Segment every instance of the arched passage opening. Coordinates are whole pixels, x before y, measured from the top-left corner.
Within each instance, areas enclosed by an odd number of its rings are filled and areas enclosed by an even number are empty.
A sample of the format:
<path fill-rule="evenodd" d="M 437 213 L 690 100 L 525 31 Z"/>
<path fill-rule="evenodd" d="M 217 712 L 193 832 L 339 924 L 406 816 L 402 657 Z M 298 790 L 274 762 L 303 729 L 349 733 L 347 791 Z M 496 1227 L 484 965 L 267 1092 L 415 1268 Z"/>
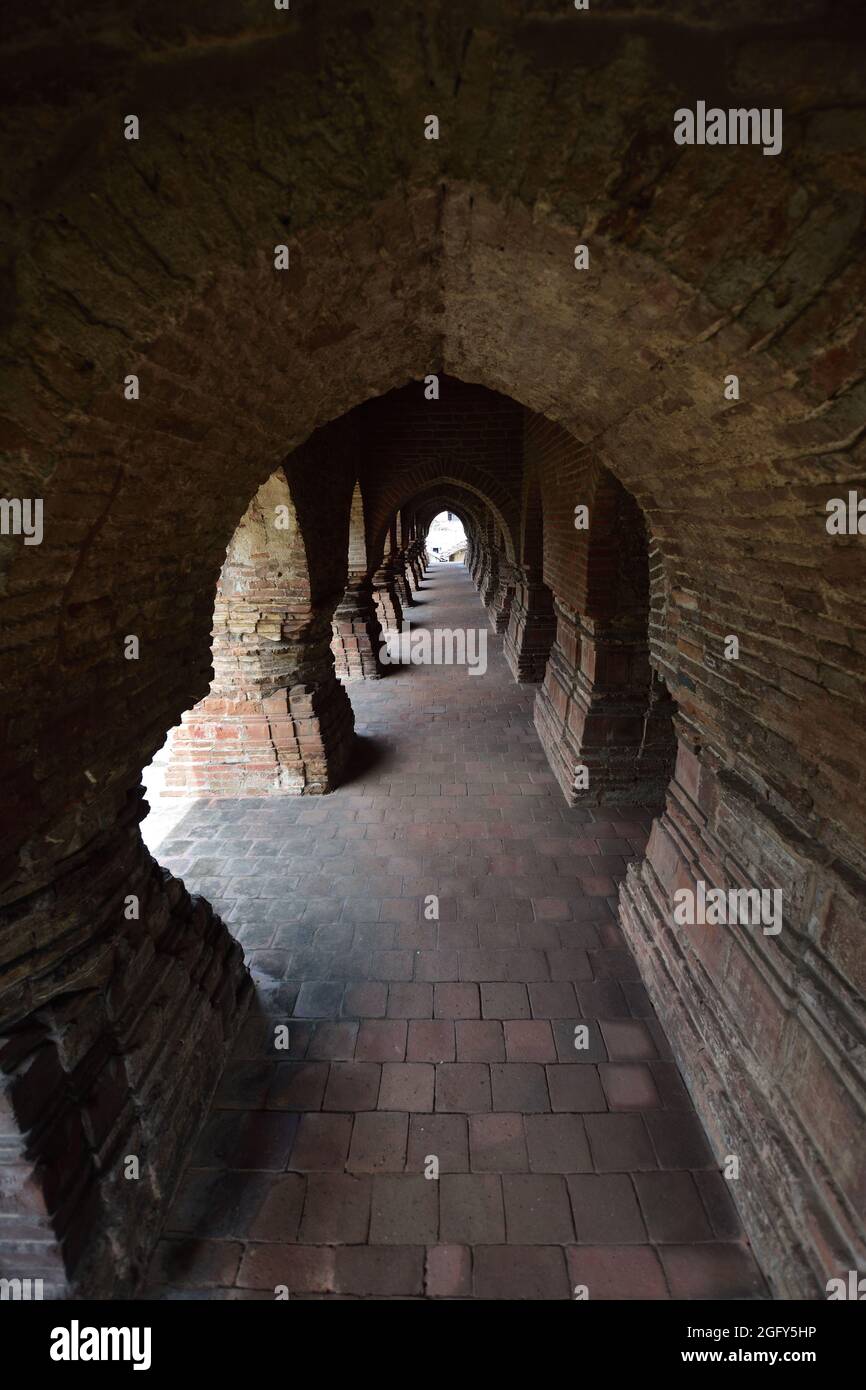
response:
<path fill-rule="evenodd" d="M 635 498 L 647 519 L 666 608 L 651 611 L 651 657 L 679 705 L 677 774 L 645 860 L 623 894 L 623 918 L 716 1147 L 743 1155 L 742 1205 L 777 1290 L 813 1293 L 828 1272 L 853 1266 L 862 1235 L 860 1161 L 850 1141 L 862 1112 L 862 1074 L 854 1063 L 863 962 L 857 929 L 863 897 L 860 630 L 853 536 L 837 545 L 822 523 L 828 489 L 862 472 L 856 353 L 858 178 L 845 132 L 817 110 L 769 181 L 760 153 L 687 151 L 657 170 L 661 196 L 645 198 L 632 149 L 616 121 L 591 131 L 621 173 L 601 191 L 574 161 L 570 121 L 553 119 L 525 158 L 478 173 L 443 153 L 442 182 L 396 139 L 365 195 L 346 192 L 346 147 L 365 165 L 354 104 L 333 84 L 347 143 L 317 141 L 318 162 L 291 135 L 300 111 L 317 127 L 318 91 L 299 70 L 293 93 L 267 96 L 277 179 L 263 165 L 259 130 L 207 93 L 211 62 L 245 63 L 229 39 L 215 58 L 176 54 L 178 82 L 196 98 L 195 139 L 180 141 L 154 94 L 157 63 L 138 69 L 154 141 L 133 152 L 112 139 L 114 107 L 95 113 L 105 144 L 56 185 L 45 178 L 23 223 L 9 358 L 17 362 L 6 418 L 9 496 L 41 495 L 48 521 L 43 545 L 10 551 L 6 592 L 14 657 L 6 675 L 15 710 L 2 733 L 12 830 L 4 844 L 3 1064 L 15 1118 L 16 1178 L 44 1193 L 45 1248 L 59 1235 L 75 1257 L 91 1229 L 106 1237 L 112 1196 L 119 1158 L 136 1142 L 159 1181 L 124 1193 L 130 1212 L 145 1211 L 143 1245 L 196 1125 L 195 1106 L 215 1085 L 245 986 L 226 934 L 178 887 L 156 877 L 140 845 L 138 774 L 182 712 L 207 695 L 213 587 L 237 519 L 293 446 L 353 407 L 441 367 L 465 382 L 508 394 L 564 429 Z M 779 937 L 690 930 L 671 920 L 675 891 L 695 879 L 784 889 L 786 922 Z M 638 101 L 661 130 L 687 86 L 644 36 L 630 59 Z M 173 1044 L 145 1028 L 153 1000 L 209 1043 L 179 1068 Z M 544 93 L 557 60 L 540 41 L 527 62 Z M 763 219 L 727 217 L 729 207 L 754 208 L 756 180 L 770 189 Z M 592 274 L 575 273 L 574 243 L 591 235 Z M 291 272 L 275 276 L 273 242 L 290 239 Z M 174 1078 L 173 1110 L 155 1102 L 155 1077 Z M 739 663 L 722 666 L 719 647 L 730 633 L 741 640 Z M 466 115 L 478 149 L 503 149 L 488 130 Z M 293 222 L 284 191 L 313 181 Z M 110 1278 L 129 1284 L 140 1272 L 135 1250 Z M 842 229 L 828 251 L 819 234 L 830 208 Z M 500 544 L 489 523 L 477 533 L 480 561 Z M 84 1157 L 56 1181 L 71 1135 Z M 350 64 L 357 30 L 348 25 L 335 51 Z M 615 81 L 620 42 L 596 56 Z M 216 147 L 227 162 L 225 179 L 199 153 Z M 127 373 L 143 387 L 134 403 L 118 390 Z M 726 400 L 722 383 L 737 373 L 743 399 Z M 140 919 L 123 918 L 125 898 L 139 898 Z M 141 639 L 138 659 L 123 656 L 127 636 Z M 374 18 L 369 44 L 392 41 Z"/>
<path fill-rule="evenodd" d="M 502 515 L 495 504 L 480 490 L 469 486 L 454 479 L 442 478 L 430 484 L 412 497 L 407 509 L 415 514 L 417 528 L 425 531 L 436 515 L 444 510 L 446 515 L 450 512 L 458 519 L 468 539 L 475 535 L 487 515 L 498 517 L 502 523 Z"/>
<path fill-rule="evenodd" d="M 456 513 L 447 508 L 420 522 L 425 532 L 425 544 L 430 554 L 441 563 L 463 563 L 466 555 L 467 537 L 464 523 Z"/>
<path fill-rule="evenodd" d="M 632 675 L 637 657 L 628 656 L 625 669 L 621 663 L 624 645 L 637 640 L 635 621 L 638 610 L 645 621 L 649 605 L 648 593 L 631 595 L 637 606 L 624 612 L 625 629 L 616 626 L 622 616 L 610 608 L 611 583 L 628 577 L 618 573 L 616 556 L 621 551 L 633 560 L 638 534 L 628 500 L 623 498 L 621 486 L 602 469 L 597 470 L 588 505 L 608 518 L 607 532 L 600 526 L 591 541 L 600 543 L 598 552 L 589 547 L 575 567 L 575 553 L 570 554 L 568 562 L 582 577 L 583 592 L 573 608 L 564 606 L 568 591 L 557 576 L 557 566 L 563 564 L 563 547 L 574 542 L 574 537 L 559 530 L 559 552 L 552 552 L 549 572 L 562 597 L 557 596 L 560 630 L 555 659 L 549 666 L 550 690 L 555 680 L 567 703 L 572 700 L 582 722 L 574 743 L 576 726 L 566 713 L 561 726 L 551 731 L 542 725 L 542 735 L 554 750 L 571 740 L 572 756 L 568 767 L 560 775 L 561 782 L 572 776 L 577 761 L 591 759 L 590 743 L 595 754 L 602 759 L 609 742 L 610 720 L 635 718 L 617 709 L 613 715 L 607 701 L 618 701 L 624 689 L 627 698 L 633 697 Z M 476 498 L 474 503 L 463 501 L 473 541 L 482 558 L 479 578 L 484 596 L 491 605 L 497 593 L 501 558 L 509 563 L 508 543 L 512 532 L 499 509 Z M 263 497 L 257 493 L 257 513 L 243 524 L 236 546 L 230 551 L 223 577 L 223 591 L 235 565 L 239 573 L 250 569 L 257 546 L 248 543 L 252 528 L 261 527 Z M 623 899 L 625 919 L 631 922 L 635 938 L 639 943 L 647 931 L 648 905 L 643 876 L 632 879 Z M 402 539 L 412 542 L 412 518 L 425 504 L 424 493 L 400 497 L 399 517 Z M 447 500 L 457 507 L 460 483 L 436 481 L 428 486 L 427 506 Z M 239 669 L 239 658 L 249 656 L 248 624 L 241 627 L 241 652 L 226 647 L 226 672 Z M 264 691 L 270 675 L 262 654 L 274 650 L 265 646 L 251 654 L 258 667 L 256 680 Z M 226 632 L 230 632 L 231 591 L 217 610 L 226 613 Z M 605 732 L 596 744 L 586 738 L 599 720 Z M 676 800 L 678 833 L 682 826 L 682 803 Z M 665 613 L 657 607 L 654 619 L 664 628 Z M 665 891 L 670 899 L 678 879 L 669 881 Z M 663 927 L 660 921 L 652 940 L 663 939 Z M 643 874 L 658 874 L 651 860 Z M 591 771 L 600 772 L 604 762 L 590 763 Z M 666 832 L 656 832 L 657 844 L 664 844 Z M 288 566 L 292 557 L 288 549 L 281 557 Z M 679 780 L 683 775 L 685 753 L 681 754 Z M 270 504 L 269 483 L 264 486 L 265 500 Z M 321 517 L 315 508 L 309 509 L 310 518 Z M 288 546 L 293 533 L 290 529 L 283 543 Z M 651 957 L 647 966 L 648 975 L 654 966 Z M 693 853 L 703 852 L 695 841 Z M 569 447 L 575 448 L 573 438 L 568 436 Z M 241 606 L 249 598 L 240 594 Z M 612 670 L 622 673 L 614 680 Z M 616 547 L 611 540 L 615 532 L 617 539 Z M 650 750 L 642 743 L 642 753 Z M 464 496 L 473 494 L 464 488 Z M 547 702 L 553 708 L 553 697 Z"/>

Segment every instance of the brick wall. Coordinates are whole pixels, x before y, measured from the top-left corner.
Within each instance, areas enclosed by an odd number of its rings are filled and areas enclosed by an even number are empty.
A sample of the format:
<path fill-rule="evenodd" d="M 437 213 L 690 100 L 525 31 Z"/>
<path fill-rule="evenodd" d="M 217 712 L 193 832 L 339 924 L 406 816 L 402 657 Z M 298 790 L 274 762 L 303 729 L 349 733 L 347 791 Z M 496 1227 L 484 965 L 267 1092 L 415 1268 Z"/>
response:
<path fill-rule="evenodd" d="M 250 499 L 294 448 L 362 402 L 402 389 L 415 414 L 450 402 L 424 403 L 421 382 L 430 370 L 512 397 L 565 432 L 637 502 L 650 535 L 652 660 L 678 706 L 679 768 L 647 859 L 630 882 L 622 913 L 696 1099 L 722 1150 L 758 1136 L 740 1198 L 777 1290 L 820 1290 L 822 1277 L 862 1259 L 863 955 L 866 653 L 862 538 L 827 536 L 826 499 L 866 485 L 863 422 L 862 119 L 854 104 L 860 56 L 842 9 L 821 2 L 770 32 L 720 8 L 706 22 L 674 4 L 678 45 L 625 8 L 617 30 L 508 1 L 466 52 L 463 10 L 442 8 L 434 44 L 410 7 L 345 4 L 287 36 L 282 17 L 199 9 L 178 30 L 174 15 L 118 16 L 107 65 L 101 19 L 90 8 L 20 9 L 5 56 L 3 219 L 3 496 L 44 498 L 47 531 L 40 547 L 3 537 L 0 766 L 6 814 L 0 854 L 0 1026 L 5 1040 L 74 987 L 107 991 L 121 886 L 95 872 L 164 733 L 208 691 L 214 587 L 232 534 Z M 669 926 L 670 895 L 682 874 L 783 881 L 789 908 L 781 938 L 722 945 L 723 961 Z M 675 150 L 669 113 L 691 97 L 708 51 L 742 97 L 787 107 L 784 158 L 736 148 Z M 304 479 L 311 535 L 320 528 L 309 580 L 339 599 L 345 531 L 317 505 L 329 475 L 325 449 Z M 584 596 L 569 558 L 574 497 L 560 484 L 544 502 L 547 583 L 578 616 Z M 509 429 L 473 441 L 490 455 L 483 486 L 516 552 L 520 493 Z M 376 527 L 443 470 L 443 459 L 421 458 L 377 501 Z M 118 122 L 117 71 L 141 111 L 143 139 L 131 149 Z M 211 1078 L 187 1072 L 176 1112 L 195 1114 Z M 417 114 L 438 99 L 446 138 L 424 142 Z M 174 1060 L 162 1053 L 141 1103 L 149 1113 Z M 724 633 L 740 635 L 740 661 L 720 664 Z M 291 243 L 291 269 L 274 271 L 274 243 Z M 161 1196 L 150 1195 L 135 1220 L 158 1222 Z M 590 244 L 590 270 L 573 269 L 575 242 Z M 140 400 L 123 400 L 125 374 L 140 376 Z M 142 639 L 138 662 L 122 657 L 128 633 Z M 723 398 L 728 372 L 740 376 L 740 401 Z M 215 967 L 228 940 L 217 928 L 210 949 Z M 155 947 L 141 976 L 162 978 Z M 818 29 L 829 61 L 813 62 Z M 14 1048 L 10 1077 L 27 1066 Z"/>

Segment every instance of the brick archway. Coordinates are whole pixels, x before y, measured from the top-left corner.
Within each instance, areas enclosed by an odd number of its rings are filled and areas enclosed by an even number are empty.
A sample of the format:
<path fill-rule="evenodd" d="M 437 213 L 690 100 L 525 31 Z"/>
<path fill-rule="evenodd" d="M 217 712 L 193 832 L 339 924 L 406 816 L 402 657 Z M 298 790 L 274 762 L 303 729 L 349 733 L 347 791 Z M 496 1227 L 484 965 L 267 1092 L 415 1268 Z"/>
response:
<path fill-rule="evenodd" d="M 424 503 L 418 505 L 418 516 L 419 526 L 427 533 L 432 522 L 444 511 L 453 513 L 465 530 L 477 524 L 475 517 L 462 500 L 458 498 L 457 494 L 444 494 L 439 498 L 434 497 Z"/>
<path fill-rule="evenodd" d="M 507 539 L 506 546 L 510 545 L 509 529 L 495 505 L 479 489 L 466 486 L 454 480 L 443 479 L 429 485 L 421 492 L 413 496 L 408 506 L 414 513 L 422 526 L 426 528 L 438 512 L 444 509 L 452 510 L 459 516 L 469 537 L 477 536 L 486 523 L 486 517 L 494 518 Z"/>
<path fill-rule="evenodd" d="M 752 1176 L 741 1199 L 778 1290 L 812 1293 L 828 1270 L 854 1265 L 860 1239 L 861 1159 L 844 1142 L 858 1127 L 863 1076 L 851 1064 L 862 963 L 857 927 L 864 896 L 861 665 L 852 634 L 863 626 L 856 567 L 822 526 L 828 479 L 856 473 L 864 451 L 856 393 L 859 176 L 843 135 L 806 120 L 783 167 L 729 150 L 708 167 L 697 150 L 657 161 L 646 197 L 637 152 L 614 123 L 591 132 L 617 176 L 600 187 L 594 158 L 575 168 L 571 120 L 553 113 L 529 152 L 513 159 L 476 113 L 466 117 L 474 147 L 494 151 L 471 184 L 461 160 L 393 139 L 362 192 L 347 190 L 345 168 L 364 167 L 367 133 L 338 81 L 320 165 L 291 137 L 299 112 L 319 127 L 319 88 L 307 86 L 303 64 L 317 44 L 351 65 L 359 41 L 423 84 L 429 61 L 349 7 L 354 19 L 328 48 L 318 23 L 292 58 L 292 91 L 275 84 L 256 125 L 209 93 L 215 63 L 235 64 L 247 96 L 263 75 L 243 39 L 129 63 L 151 143 L 125 148 L 113 100 L 86 109 L 68 147 L 65 93 L 37 131 L 40 175 L 13 239 L 19 258 L 10 304 L 13 376 L 4 409 L 6 494 L 45 499 L 44 544 L 3 557 L 13 654 L 4 677 L 15 714 L 3 727 L 3 779 L 12 821 L 2 854 L 7 951 L 0 991 L 4 1065 L 17 1124 L 15 1180 L 37 1190 L 47 1261 L 61 1239 L 79 1279 L 98 1269 L 120 1215 L 140 1232 L 112 1280 L 129 1288 L 236 1024 L 246 983 L 228 933 L 176 884 L 163 882 L 140 844 L 138 775 L 169 729 L 208 690 L 212 599 L 228 540 L 251 497 L 301 444 L 330 463 L 328 422 L 435 369 L 509 396 L 562 430 L 576 452 L 544 498 L 550 588 L 564 602 L 573 591 L 570 515 L 585 467 L 604 467 L 641 508 L 654 541 L 649 565 L 667 607 L 651 607 L 650 658 L 680 707 L 677 771 L 648 853 L 623 892 L 623 917 L 719 1152 L 735 1144 Z M 669 907 L 678 884 L 710 878 L 786 886 L 783 936 L 748 940 L 672 928 Z M 672 74 L 652 38 L 642 47 L 629 100 L 662 130 L 691 72 Z M 171 1029 L 151 1030 L 152 1015 L 184 1025 L 202 1047 L 177 1066 Z M 121 1189 L 117 1164 L 134 1146 L 153 1181 Z M 545 94 L 557 59 L 536 36 L 528 66 Z M 254 57 L 279 73 L 291 45 L 267 31 Z M 842 232 L 826 255 L 820 237 L 824 208 L 838 210 Z M 721 639 L 738 632 L 745 660 L 722 668 Z M 598 81 L 619 81 L 614 50 L 598 53 Z M 186 137 L 175 138 L 174 112 L 192 101 Z M 590 270 L 575 270 L 576 242 L 590 241 Z M 745 36 L 736 28 L 717 37 L 732 56 Z M 728 403 L 722 385 L 735 371 L 742 399 Z M 278 240 L 292 252 L 286 273 L 274 269 Z M 801 280 L 773 283 L 794 256 Z M 58 1155 L 79 1155 L 62 1185 Z M 122 396 L 127 374 L 139 378 L 138 399 Z M 684 53 L 704 39 L 684 24 Z M 124 916 L 126 897 L 137 898 L 141 917 Z M 719 274 L 706 278 L 708 239 Z M 314 486 L 305 517 L 317 527 Z M 769 195 L 754 214 L 758 181 Z"/>

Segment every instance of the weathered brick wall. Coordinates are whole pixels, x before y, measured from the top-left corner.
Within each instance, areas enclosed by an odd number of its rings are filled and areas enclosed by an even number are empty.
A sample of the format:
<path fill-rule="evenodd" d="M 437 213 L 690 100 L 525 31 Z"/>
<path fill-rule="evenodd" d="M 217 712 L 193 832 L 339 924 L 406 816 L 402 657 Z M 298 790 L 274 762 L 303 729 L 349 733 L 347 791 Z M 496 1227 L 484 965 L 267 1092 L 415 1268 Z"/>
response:
<path fill-rule="evenodd" d="M 695 1095 L 719 1156 L 734 1155 L 741 1166 L 734 1192 L 775 1288 L 793 1297 L 820 1297 L 831 1271 L 860 1267 L 863 1256 L 863 1150 L 854 1137 L 863 1130 L 863 1086 L 858 1054 L 863 998 L 863 886 L 802 835 L 796 824 L 777 815 L 711 753 L 684 734 L 664 815 L 654 825 L 645 860 L 633 867 L 621 892 L 621 916 L 644 976 Z M 779 936 L 765 936 L 760 928 L 705 926 L 671 928 L 672 893 L 701 879 L 709 885 L 781 889 L 785 919 Z"/>
<path fill-rule="evenodd" d="M 729 497 L 716 516 L 727 537 L 714 536 L 699 503 L 675 531 L 665 507 L 652 508 L 659 532 L 651 549 L 653 608 L 650 623 L 652 659 L 688 719 L 679 719 L 680 752 L 665 814 L 655 826 L 645 861 L 632 874 L 622 896 L 623 921 L 720 1154 L 738 1154 L 748 1177 L 737 1190 L 774 1279 L 797 1296 L 812 1296 L 831 1262 L 852 1267 L 862 1258 L 863 1162 L 850 1137 L 863 1126 L 863 1072 L 851 1066 L 853 1040 L 862 1030 L 864 882 L 858 842 L 833 862 L 817 846 L 829 829 L 830 807 L 819 831 L 814 798 L 831 765 L 844 777 L 840 759 L 831 757 L 813 780 L 811 743 L 831 744 L 844 728 L 849 750 L 862 741 L 847 719 L 854 706 L 837 697 L 860 665 L 858 637 L 829 615 L 852 617 L 849 600 L 828 591 L 847 576 L 850 543 L 842 540 L 837 561 L 816 519 L 806 542 L 801 498 L 775 494 L 769 479 L 763 489 Z M 586 559 L 594 533 L 567 535 L 573 504 L 591 500 L 591 469 L 578 445 L 546 421 L 527 419 L 527 448 L 545 478 L 545 578 L 580 611 L 592 610 L 603 594 Z M 784 927 L 777 939 L 751 928 L 673 926 L 673 893 L 700 880 L 715 886 L 780 888 L 784 895 Z M 813 736 L 804 738 L 804 699 L 817 712 L 823 673 L 825 712 Z M 740 636 L 740 661 L 723 660 L 723 637 Z M 776 564 L 752 571 L 767 534 Z M 755 777 L 758 747 L 780 760 Z M 790 1262 L 790 1249 L 803 1240 L 809 1253 L 803 1267 Z M 804 603 L 801 629 L 785 606 Z M 836 673 L 820 660 L 823 652 L 842 664 Z M 803 586 L 811 569 L 811 598 Z M 806 796 L 793 791 L 797 777 Z M 852 784 L 845 797 L 860 798 Z"/>
<path fill-rule="evenodd" d="M 296 3 L 288 16 L 200 4 L 178 16 L 131 0 L 114 8 L 109 32 L 100 6 L 16 10 L 4 56 L 3 276 L 2 495 L 45 499 L 46 532 L 40 547 L 2 537 L 1 903 L 0 1028 L 31 1027 L 33 989 L 45 1007 L 64 996 L 80 964 L 113 957 L 120 887 L 91 872 L 164 734 L 209 688 L 213 591 L 231 534 L 256 490 L 314 429 L 435 369 L 512 397 L 564 430 L 638 502 L 650 537 L 652 660 L 679 708 L 679 772 L 646 859 L 623 899 L 624 918 L 696 1099 L 722 1150 L 740 1145 L 747 1157 L 739 1197 L 776 1289 L 820 1291 L 822 1278 L 862 1259 L 862 918 L 866 898 L 863 537 L 826 534 L 826 499 L 864 488 L 862 117 L 851 8 L 813 0 L 805 7 L 701 10 L 673 2 L 657 25 L 628 3 L 615 16 L 505 0 L 495 13 L 445 5 L 416 25 L 415 6 Z M 728 936 L 708 969 L 711 933 L 694 943 L 669 923 L 672 888 L 696 876 L 780 882 L 788 896 L 783 934 L 746 943 Z M 693 100 L 710 63 L 736 102 L 785 107 L 785 154 L 766 160 L 758 149 L 675 147 L 670 113 Z M 328 533 L 321 581 L 339 597 L 343 552 Z M 142 140 L 124 142 L 118 93 L 141 114 Z M 211 1082 L 188 1073 L 176 1109 L 185 1116 Z M 574 581 L 563 552 L 548 582 L 562 595 Z M 443 124 L 438 143 L 420 134 L 432 100 Z M 724 634 L 740 635 L 741 659 L 721 664 Z M 498 471 L 487 490 L 511 529 L 520 520 L 496 494 Z M 135 1213 L 156 1222 L 163 1195 L 149 1195 Z M 291 244 L 291 269 L 274 271 L 275 243 Z M 142 1106 L 173 1065 L 163 1053 Z M 140 376 L 140 400 L 123 400 L 126 374 Z M 590 269 L 574 270 L 576 243 L 589 244 Z M 140 660 L 123 658 L 126 634 L 141 638 Z M 728 373 L 740 376 L 740 400 L 723 398 Z M 142 964 L 143 987 L 160 973 L 156 954 Z M 554 551 L 564 522 L 544 512 Z M 326 469 L 308 481 L 311 513 Z M 381 509 L 409 502 L 400 487 Z"/>

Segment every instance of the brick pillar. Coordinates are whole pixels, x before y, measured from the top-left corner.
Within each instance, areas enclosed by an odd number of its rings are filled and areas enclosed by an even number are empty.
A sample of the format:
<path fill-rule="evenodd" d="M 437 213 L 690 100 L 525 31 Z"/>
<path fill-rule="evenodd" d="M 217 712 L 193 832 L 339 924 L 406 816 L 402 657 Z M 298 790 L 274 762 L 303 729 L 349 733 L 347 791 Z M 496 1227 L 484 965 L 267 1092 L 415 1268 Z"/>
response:
<path fill-rule="evenodd" d="M 483 586 L 483 578 L 486 566 L 486 556 L 483 543 L 479 538 L 473 545 L 470 574 L 476 589 L 480 592 Z"/>
<path fill-rule="evenodd" d="M 510 609 L 508 626 L 504 641 L 504 654 L 515 679 L 520 682 L 539 683 L 543 680 L 546 665 L 556 630 L 556 619 L 551 592 L 543 582 L 539 569 L 531 565 L 518 569 L 515 591 Z"/>
<path fill-rule="evenodd" d="M 497 560 L 495 584 L 490 588 L 491 598 L 487 603 L 490 626 L 498 633 L 504 633 L 508 628 L 511 607 L 517 584 L 518 572 L 516 567 L 501 554 Z"/>
<path fill-rule="evenodd" d="M 498 591 L 499 581 L 499 555 L 496 549 L 490 549 L 485 557 L 486 565 L 482 577 L 480 589 L 482 601 L 489 614 L 494 605 Z"/>
<path fill-rule="evenodd" d="M 339 781 L 353 748 L 354 716 L 344 687 L 336 678 L 331 650 L 331 602 L 313 603 L 298 531 L 274 532 L 271 522 L 275 500 L 288 498 L 285 482 L 275 475 L 258 493 L 233 538 L 219 583 L 215 607 L 213 652 L 214 678 L 209 695 L 186 714 L 172 734 L 163 796 L 222 795 L 316 794 L 328 791 Z"/>
<path fill-rule="evenodd" d="M 372 577 L 371 581 L 376 615 L 383 633 L 400 632 L 402 625 L 402 608 L 394 562 L 393 554 L 387 556 Z"/>
<path fill-rule="evenodd" d="M 342 681 L 378 679 L 383 674 L 379 657 L 379 648 L 382 641 L 382 630 L 374 601 L 372 581 L 363 573 L 350 573 L 348 584 L 342 599 L 335 612 L 332 625 L 333 636 L 331 646 L 334 657 L 336 675 Z"/>
<path fill-rule="evenodd" d="M 399 549 L 394 554 L 394 575 L 399 597 L 403 608 L 413 606 L 415 602 L 412 585 L 409 576 L 409 570 L 406 549 Z"/>
<path fill-rule="evenodd" d="M 494 581 L 496 562 L 496 553 L 485 543 L 482 550 L 481 561 L 477 582 L 479 594 L 484 602 L 484 596 Z"/>
<path fill-rule="evenodd" d="M 863 960 L 853 943 L 861 939 L 866 883 L 845 861 L 830 856 L 767 797 L 765 787 L 747 781 L 679 715 L 676 767 L 662 814 L 653 822 L 644 860 L 630 866 L 620 889 L 620 920 L 720 1165 L 728 1154 L 739 1160 L 739 1180 L 729 1183 L 775 1298 L 826 1299 L 826 1281 L 863 1268 L 862 1218 L 866 1168 L 863 1145 L 850 1140 L 863 1131 L 864 1066 L 854 1042 L 855 989 L 831 963 L 835 952 Z M 680 925 L 674 915 L 676 890 L 696 891 L 699 880 L 709 888 L 782 891 L 782 930 L 768 934 L 758 925 L 736 923 Z"/>
<path fill-rule="evenodd" d="M 31 974 L 12 968 L 0 998 L 0 1163 L 4 1214 L 0 1226 L 0 1276 L 43 1279 L 45 1298 L 111 1298 L 132 1296 L 145 1273 L 171 1199 L 253 993 L 242 950 L 208 904 L 154 862 L 141 840 L 138 823 L 146 810 L 138 787 L 119 809 L 113 797 L 105 806 L 105 830 L 59 862 L 54 879 L 3 904 L 4 945 L 13 962 L 17 951 Z M 138 1175 L 129 1177 L 127 1157 L 138 1159 Z"/>
<path fill-rule="evenodd" d="M 471 557 L 470 576 L 477 590 L 480 586 L 479 581 L 482 565 L 482 547 L 480 539 L 473 541 Z"/>
<path fill-rule="evenodd" d="M 307 651 L 304 678 L 265 694 L 263 690 L 242 692 L 235 698 L 225 693 L 213 693 L 183 716 L 181 725 L 172 732 L 163 796 L 260 796 L 272 794 L 321 794 L 337 786 L 352 752 L 354 717 L 346 691 L 334 672 L 333 659 L 327 649 L 314 664 Z"/>
<path fill-rule="evenodd" d="M 581 616 L 554 600 L 557 628 L 542 686 L 535 699 L 535 725 L 552 768 L 570 804 L 646 804 L 660 801 L 670 775 L 674 746 L 671 720 L 674 707 L 663 685 L 650 669 L 646 634 L 625 621 L 593 619 Z M 575 772 L 581 764 L 589 770 L 588 789 L 575 791 Z"/>
<path fill-rule="evenodd" d="M 414 587 L 416 591 L 421 588 L 424 575 L 424 568 L 420 558 L 421 544 L 418 540 L 413 540 L 410 545 L 407 551 L 407 561 L 412 577 Z"/>
<path fill-rule="evenodd" d="M 496 567 L 496 554 L 491 548 L 485 545 L 482 554 L 482 559 L 478 577 L 478 586 L 479 594 L 483 602 L 488 591 L 492 592 L 495 583 Z"/>

